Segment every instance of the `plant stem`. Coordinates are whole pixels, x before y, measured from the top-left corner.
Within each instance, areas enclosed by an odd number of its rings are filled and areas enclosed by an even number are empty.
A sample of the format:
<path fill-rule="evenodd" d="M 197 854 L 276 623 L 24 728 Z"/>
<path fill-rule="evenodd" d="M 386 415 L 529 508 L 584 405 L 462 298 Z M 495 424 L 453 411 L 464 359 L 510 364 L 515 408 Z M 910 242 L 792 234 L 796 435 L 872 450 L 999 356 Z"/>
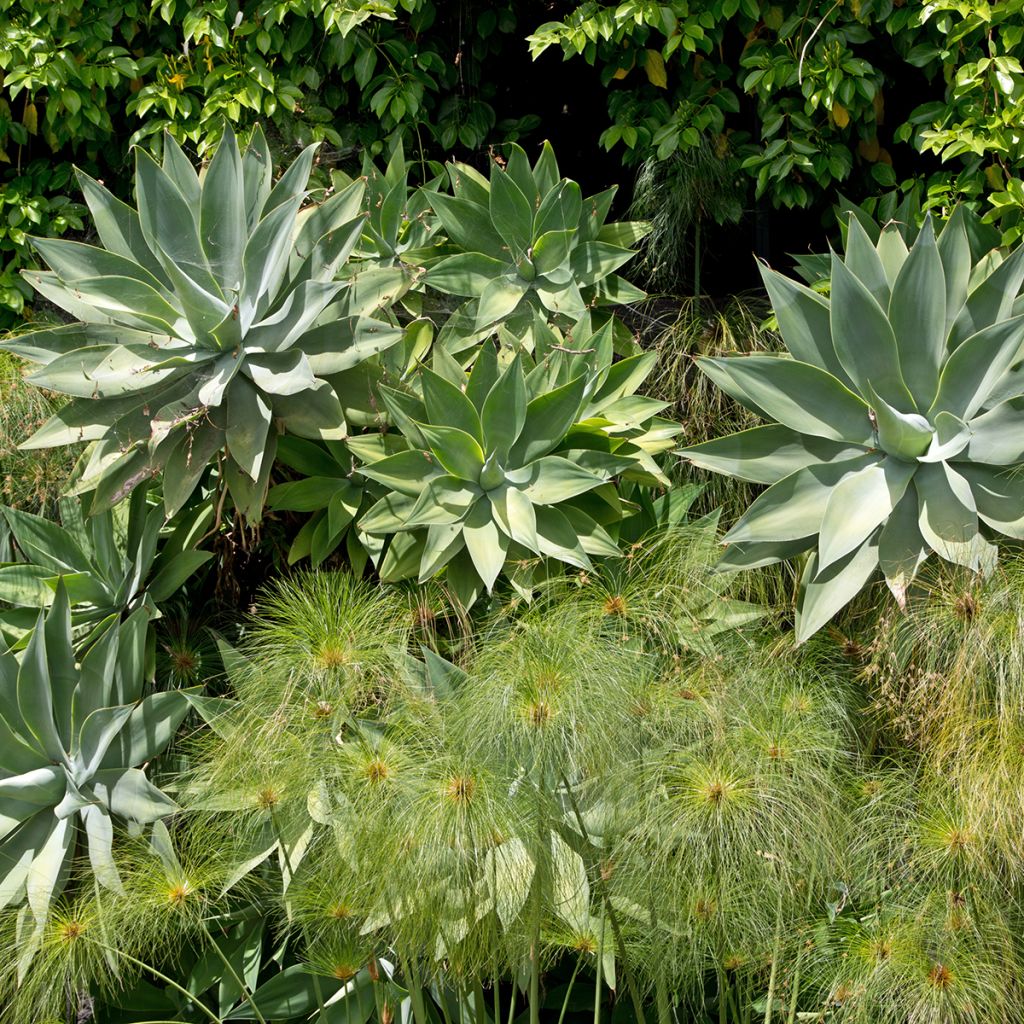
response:
<path fill-rule="evenodd" d="M 111 953 L 142 969 L 186 997 L 192 1003 L 214 1024 L 224 1024 L 221 1018 L 216 1015 L 198 998 L 172 979 L 155 968 L 136 958 L 124 952 L 108 946 L 93 939 L 94 944 Z"/>
<path fill-rule="evenodd" d="M 507 1024 L 513 1024 L 515 1017 L 515 1010 L 518 987 L 514 979 L 513 981 L 511 992 Z"/>
<path fill-rule="evenodd" d="M 408 963 L 411 984 L 410 989 L 410 999 L 412 1003 L 413 1013 L 416 1024 L 429 1024 L 423 997 L 422 983 L 419 975 L 418 966 L 414 957 Z"/>
<path fill-rule="evenodd" d="M 593 1016 L 593 1024 L 600 1024 L 601 998 L 603 957 L 604 947 L 604 922 L 602 921 L 599 933 L 595 975 L 596 973 L 595 984 L 594 1007 Z"/>
<path fill-rule="evenodd" d="M 574 985 L 583 961 L 582 954 L 577 960 L 568 985 L 558 1020 L 558 1024 L 563 1024 L 568 1007 Z"/>
<path fill-rule="evenodd" d="M 766 1003 L 764 1024 L 771 1024 L 774 996 L 778 970 L 778 963 L 780 958 L 782 921 L 782 899 L 781 888 L 778 903 L 775 937 Z"/>
<path fill-rule="evenodd" d="M 217 955 L 232 978 L 240 988 L 243 995 L 253 1011 L 260 1024 L 267 1024 L 266 1020 L 260 1011 L 249 988 L 236 971 L 213 936 L 204 919 L 201 923 L 202 929 L 207 939 L 213 947 Z"/>

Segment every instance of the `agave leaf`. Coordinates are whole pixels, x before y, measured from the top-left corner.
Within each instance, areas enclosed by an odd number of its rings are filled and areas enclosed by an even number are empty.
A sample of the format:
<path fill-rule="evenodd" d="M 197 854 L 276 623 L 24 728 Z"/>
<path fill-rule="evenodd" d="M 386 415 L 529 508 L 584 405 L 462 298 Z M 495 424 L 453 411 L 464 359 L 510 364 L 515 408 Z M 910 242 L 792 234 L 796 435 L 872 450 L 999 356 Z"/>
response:
<path fill-rule="evenodd" d="M 509 454 L 509 465 L 522 466 L 552 451 L 561 441 L 578 417 L 586 390 L 586 378 L 581 375 L 561 387 L 535 398 L 528 403 L 523 427 Z"/>
<path fill-rule="evenodd" d="M 492 517 L 489 502 L 480 502 L 469 513 L 462 525 L 462 535 L 466 549 L 488 593 L 492 591 L 494 583 L 502 569 L 509 543 L 509 537 L 500 530 Z"/>
<path fill-rule="evenodd" d="M 941 259 L 936 245 L 932 221 L 929 215 L 896 279 L 888 307 L 888 315 L 897 343 L 903 377 L 919 409 L 927 409 L 935 395 L 940 368 L 946 352 L 946 280 Z"/>
<path fill-rule="evenodd" d="M 94 789 L 112 813 L 139 824 L 147 824 L 173 813 L 178 810 L 176 803 L 154 786 L 146 777 L 143 771 L 136 768 L 102 769 L 94 775 Z"/>
<path fill-rule="evenodd" d="M 199 219 L 201 236 L 215 276 L 226 293 L 239 293 L 242 282 L 242 259 L 247 233 L 245 210 L 245 185 L 241 158 L 233 132 L 225 132 L 206 172 L 199 205 Z"/>
<path fill-rule="evenodd" d="M 971 248 L 965 225 L 964 205 L 957 205 L 939 236 L 937 247 L 942 264 L 945 283 L 945 307 L 944 344 L 949 347 L 950 332 L 967 299 L 972 262 Z"/>
<path fill-rule="evenodd" d="M 832 342 L 829 305 L 825 299 L 807 287 L 782 275 L 759 262 L 758 267 L 775 312 L 780 331 L 787 348 L 798 362 L 809 364 L 829 373 L 847 387 L 851 386 L 850 378 L 840 363 Z"/>
<path fill-rule="evenodd" d="M 479 443 L 474 437 L 459 429 L 442 425 L 420 423 L 416 426 L 427 442 L 438 461 L 448 472 L 463 480 L 475 483 L 479 478 L 485 459 L 484 453 Z"/>
<path fill-rule="evenodd" d="M 551 506 L 535 506 L 537 541 L 539 552 L 584 569 L 592 569 L 592 565 L 569 521 L 561 511 Z"/>
<path fill-rule="evenodd" d="M 680 450 L 679 455 L 696 466 L 755 483 L 772 484 L 807 466 L 857 457 L 866 453 L 864 447 L 799 433 L 781 424 L 772 424 L 753 428 Z"/>
<path fill-rule="evenodd" d="M 527 393 L 521 357 L 517 355 L 490 388 L 482 402 L 481 417 L 484 447 L 487 454 L 496 453 L 499 461 L 504 461 L 519 438 L 527 421 L 528 409 Z M 478 372 L 474 366 L 474 376 Z"/>
<path fill-rule="evenodd" d="M 549 455 L 536 460 L 524 469 L 509 475 L 509 479 L 536 505 L 553 505 L 589 491 L 603 484 L 603 478 L 590 472 L 559 456 Z"/>
<path fill-rule="evenodd" d="M 480 416 L 471 401 L 461 389 L 424 366 L 419 374 L 426 414 L 430 422 L 437 424 L 443 424 L 457 429 L 473 437 L 481 445 L 484 439 Z"/>
<path fill-rule="evenodd" d="M 859 218 L 850 215 L 846 232 L 844 261 L 852 273 L 868 290 L 882 309 L 889 309 L 892 289 L 877 249 Z"/>
<path fill-rule="evenodd" d="M 401 494 L 418 497 L 430 480 L 443 476 L 443 472 L 426 451 L 412 450 L 393 455 L 357 469 L 360 474 L 378 482 Z"/>
<path fill-rule="evenodd" d="M 1024 399 L 1011 399 L 998 405 L 972 420 L 969 425 L 972 433 L 966 448 L 957 456 L 955 460 L 998 465 L 1009 465 L 1024 461 Z"/>
<path fill-rule="evenodd" d="M 896 504 L 884 525 L 879 536 L 879 563 L 887 584 L 901 608 L 905 606 L 907 589 L 930 552 L 929 546 L 922 536 L 919 524 L 918 498 L 915 490 L 910 488 Z"/>
<path fill-rule="evenodd" d="M 954 350 L 968 338 L 988 327 L 1011 316 L 1014 302 L 1024 283 L 1024 249 L 1017 247 L 992 273 L 987 276 L 972 290 L 951 329 L 948 342 L 949 349 Z"/>
<path fill-rule="evenodd" d="M 1015 363 L 1019 361 L 1024 340 L 1024 315 L 997 322 L 964 340 L 949 357 L 942 371 L 937 393 L 929 411 L 930 418 L 942 410 L 969 421 L 986 403 L 993 389 Z"/>
<path fill-rule="evenodd" d="M 450 196 L 443 193 L 434 193 L 431 198 L 431 205 L 441 223 L 445 233 L 456 245 L 470 253 L 481 253 L 501 263 L 502 269 L 506 268 L 508 260 L 503 241 L 495 229 L 487 206 L 458 195 Z M 489 195 L 485 192 L 484 203 L 489 203 Z M 455 292 L 455 294 L 473 294 L 476 292 Z"/>
<path fill-rule="evenodd" d="M 94 805 L 88 805 L 82 809 L 81 816 L 85 826 L 89 858 L 93 874 L 101 886 L 116 892 L 123 892 L 121 879 L 112 855 L 113 833 L 113 824 L 109 815 L 104 808 Z"/>
<path fill-rule="evenodd" d="M 528 289 L 528 283 L 520 279 L 502 276 L 490 280 L 483 289 L 478 302 L 475 329 L 481 330 L 494 324 L 512 314 L 520 304 Z"/>
<path fill-rule="evenodd" d="M 550 187 L 544 194 L 534 220 L 532 238 L 538 239 L 548 232 L 554 231 L 575 230 L 580 227 L 583 210 L 583 200 L 580 186 L 574 181 L 563 179 Z"/>
<path fill-rule="evenodd" d="M 839 256 L 833 253 L 830 319 L 833 342 L 840 361 L 861 394 L 866 394 L 869 382 L 878 394 L 896 408 L 915 412 L 914 400 L 905 383 L 900 364 L 900 356 L 892 326 L 886 314 L 862 282 L 857 279 Z"/>
<path fill-rule="evenodd" d="M 755 500 L 744 515 L 726 535 L 723 542 L 727 544 L 772 541 L 795 541 L 817 533 L 820 529 L 831 492 L 840 481 L 852 474 L 883 461 L 880 455 L 866 454 L 859 457 L 834 463 L 814 465 L 800 469 L 772 485 Z"/>
<path fill-rule="evenodd" d="M 900 272 L 909 254 L 908 249 L 899 225 L 893 223 L 884 225 L 880 233 L 877 246 L 878 252 L 890 286 L 894 286 Z"/>
<path fill-rule="evenodd" d="M 865 394 L 871 402 L 876 419 L 879 444 L 883 450 L 901 459 L 913 460 L 924 454 L 933 442 L 934 433 L 932 425 L 927 418 L 917 413 L 903 413 L 891 406 L 876 394 L 868 382 Z"/>
<path fill-rule="evenodd" d="M 859 547 L 824 569 L 819 570 L 817 554 L 812 555 L 804 571 L 797 605 L 796 642 L 802 644 L 827 622 L 861 590 L 879 565 L 877 532 Z"/>
<path fill-rule="evenodd" d="M 844 478 L 832 489 L 827 501 L 819 532 L 818 553 L 818 572 L 822 571 L 864 543 L 888 518 L 902 498 L 915 471 L 915 464 L 890 458 L 868 466 Z"/>
<path fill-rule="evenodd" d="M 227 411 L 227 423 L 225 435 L 227 449 L 234 461 L 254 480 L 259 479 L 264 461 L 267 456 L 267 445 L 271 422 L 271 408 L 259 389 L 243 377 L 237 377 L 228 392 Z"/>
<path fill-rule="evenodd" d="M 55 894 L 62 888 L 70 869 L 70 857 L 74 836 L 74 825 L 67 820 L 57 820 L 49 819 L 48 833 L 34 852 L 25 877 L 25 888 L 29 906 L 35 920 L 40 923 L 47 919 L 50 904 Z"/>
<path fill-rule="evenodd" d="M 796 432 L 869 447 L 873 440 L 868 406 L 861 398 L 850 391 L 837 379 L 819 368 L 806 363 L 772 356 L 748 356 L 720 359 L 700 358 L 697 364 L 719 387 L 753 411 L 776 420 Z"/>
<path fill-rule="evenodd" d="M 922 463 L 914 480 L 919 502 L 919 523 L 922 534 L 931 547 L 943 557 L 947 557 L 946 550 L 952 550 L 949 545 L 969 544 L 978 532 L 977 508 L 969 483 L 946 463 Z"/>
<path fill-rule="evenodd" d="M 984 465 L 958 464 L 956 470 L 970 485 L 980 519 L 999 533 L 1017 539 L 1024 539 L 1024 477 L 1018 467 L 1011 469 Z"/>
<path fill-rule="evenodd" d="M 150 249 L 143 233 L 138 213 L 113 195 L 104 186 L 76 167 L 75 174 L 89 209 L 100 240 L 106 249 L 136 262 L 162 283 L 167 283 L 165 273 L 159 261 Z"/>
<path fill-rule="evenodd" d="M 512 174 L 503 171 L 497 164 L 493 164 L 489 192 L 489 212 L 495 229 L 509 248 L 513 260 L 518 261 L 529 249 L 533 240 L 533 205 L 514 180 Z"/>
<path fill-rule="evenodd" d="M 512 540 L 533 552 L 540 553 L 537 535 L 536 512 L 534 504 L 524 492 L 517 487 L 504 486 L 491 491 L 488 496 L 491 502 L 496 522 Z"/>

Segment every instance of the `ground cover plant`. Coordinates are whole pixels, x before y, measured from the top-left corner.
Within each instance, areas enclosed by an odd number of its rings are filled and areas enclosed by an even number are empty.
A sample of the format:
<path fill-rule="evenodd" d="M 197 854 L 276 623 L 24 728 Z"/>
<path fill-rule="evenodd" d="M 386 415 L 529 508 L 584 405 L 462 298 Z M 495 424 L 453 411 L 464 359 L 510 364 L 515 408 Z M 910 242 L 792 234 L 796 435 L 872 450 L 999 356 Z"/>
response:
<path fill-rule="evenodd" d="M 1019 550 L 1024 257 L 962 207 L 940 222 L 907 203 L 902 224 L 880 223 L 846 202 L 842 254 L 801 259 L 805 284 L 764 266 L 767 298 L 668 312 L 627 280 L 647 225 L 612 219 L 614 190 L 589 197 L 559 170 L 552 147 L 509 147 L 482 171 L 455 160 L 418 186 L 402 148 L 354 173 L 322 174 L 309 147 L 276 179 L 265 137 L 226 129 L 200 169 L 170 137 L 159 162 L 138 150 L 133 206 L 82 174 L 98 243 L 38 239 L 48 269 L 26 278 L 72 318 L 9 337 L 1 347 L 30 364 L 11 388 L 45 387 L 48 420 L 24 416 L 11 443 L 69 454 L 60 499 L 0 507 L 0 1018 L 5 1024 L 314 1021 L 318 1024 L 724 1024 L 1012 1022 L 1024 1017 L 1020 832 L 1022 572 Z M 707 468 L 744 486 L 702 489 Z"/>

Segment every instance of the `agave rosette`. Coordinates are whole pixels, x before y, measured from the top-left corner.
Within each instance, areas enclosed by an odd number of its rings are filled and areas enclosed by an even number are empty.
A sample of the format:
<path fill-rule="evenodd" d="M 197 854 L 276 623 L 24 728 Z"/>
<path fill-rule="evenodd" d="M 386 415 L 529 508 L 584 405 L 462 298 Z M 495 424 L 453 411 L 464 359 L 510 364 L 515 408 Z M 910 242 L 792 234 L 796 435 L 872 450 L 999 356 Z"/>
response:
<path fill-rule="evenodd" d="M 141 608 L 120 624 L 113 619 L 79 663 L 72 644 L 70 610 L 66 588 L 60 583 L 49 611 L 42 613 L 23 653 L 0 655 L 0 908 L 26 901 L 34 921 L 43 924 L 52 901 L 67 882 L 77 846 L 84 841 L 95 878 L 103 886 L 119 890 L 121 881 L 111 853 L 116 821 L 136 828 L 176 811 L 176 804 L 149 780 L 143 767 L 167 746 L 189 708 L 186 690 L 143 695 L 146 636 L 149 613 Z"/>
<path fill-rule="evenodd" d="M 982 571 L 996 559 L 995 535 L 1024 539 L 1024 376 L 1020 372 L 1024 324 L 1017 300 L 1024 277 L 1024 247 L 1005 257 L 996 250 L 974 264 L 962 214 L 954 216 L 936 240 L 929 220 L 909 250 L 894 227 L 883 231 L 874 245 L 855 218 L 849 224 L 845 257 L 832 254 L 830 299 L 764 267 L 762 271 L 790 357 L 765 355 L 700 359 L 701 369 L 733 398 L 773 423 L 685 449 L 682 455 L 700 467 L 769 486 L 725 537 L 724 568 L 755 567 L 809 552 L 798 600 L 798 640 L 807 639 L 854 596 L 878 568 L 900 603 L 921 565 L 934 552 L 951 562 Z"/>
<path fill-rule="evenodd" d="M 575 322 L 595 305 L 636 301 L 645 295 L 615 273 L 636 254 L 631 247 L 650 230 L 645 222 L 606 222 L 616 191 L 614 187 L 587 199 L 576 182 L 561 177 L 551 145 L 546 143 L 533 167 L 521 147 L 511 146 L 506 166 L 493 162 L 489 179 L 463 163 L 447 165 L 453 194 L 437 191 L 430 195 L 432 207 L 449 242 L 436 255 L 430 249 L 406 252 L 405 259 L 427 266 L 425 283 L 438 291 L 469 299 L 453 316 L 441 339 L 455 349 L 468 339 L 482 337 L 499 322 L 531 322 L 534 311 Z"/>
<path fill-rule="evenodd" d="M 468 375 L 441 350 L 435 350 L 435 370 L 421 369 L 418 393 L 382 388 L 382 400 L 405 441 L 405 450 L 389 453 L 387 434 L 350 440 L 349 447 L 366 462 L 358 472 L 391 491 L 358 520 L 358 531 L 364 539 L 392 537 L 375 557 L 382 579 L 418 578 L 421 582 L 445 570 L 448 584 L 465 605 L 492 588 L 506 563 L 550 559 L 589 569 L 592 557 L 619 555 L 616 537 L 620 522 L 634 510 L 622 502 L 615 480 L 619 478 L 655 485 L 668 485 L 653 456 L 670 446 L 676 427 L 656 417 L 666 404 L 633 394 L 653 367 L 653 353 L 612 361 L 612 322 L 591 335 L 581 328 L 571 346 L 539 346 L 532 356 L 521 350 L 502 366 L 496 346 L 485 343 Z"/>
<path fill-rule="evenodd" d="M 315 147 L 306 148 L 274 185 L 270 152 L 258 127 L 243 153 L 228 129 L 202 178 L 171 137 L 166 138 L 162 165 L 141 149 L 136 150 L 136 211 L 85 174 L 79 176 L 102 247 L 66 240 L 36 238 L 34 244 L 52 270 L 27 274 L 35 289 L 82 322 L 23 335 L 4 347 L 45 365 L 30 378 L 39 385 L 74 398 L 26 442 L 27 447 L 55 446 L 85 439 L 95 442 L 78 489 L 95 489 L 94 509 L 109 507 L 162 469 L 168 514 L 183 506 L 216 456 L 236 506 L 249 518 L 258 518 L 280 431 L 313 438 L 345 436 L 343 409 L 329 380 L 402 339 L 402 331 L 370 315 L 407 288 L 410 276 L 399 269 L 378 269 L 336 280 L 363 231 L 362 182 L 356 182 L 318 204 L 306 204 Z"/>

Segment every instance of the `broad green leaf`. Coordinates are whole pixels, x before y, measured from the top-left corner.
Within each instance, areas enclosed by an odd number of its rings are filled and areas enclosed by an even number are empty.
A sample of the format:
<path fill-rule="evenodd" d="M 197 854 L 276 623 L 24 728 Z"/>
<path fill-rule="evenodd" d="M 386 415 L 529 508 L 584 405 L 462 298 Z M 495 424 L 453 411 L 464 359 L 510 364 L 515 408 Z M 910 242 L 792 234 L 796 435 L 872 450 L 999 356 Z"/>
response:
<path fill-rule="evenodd" d="M 583 201 L 580 187 L 577 183 L 564 178 L 552 185 L 544 194 L 534 220 L 532 238 L 539 238 L 550 231 L 579 230 L 583 209 Z M 595 237 L 600 226 L 596 224 L 593 237 Z"/>
<path fill-rule="evenodd" d="M 570 263 L 573 276 L 579 285 L 592 285 L 612 274 L 636 255 L 634 251 L 607 244 L 603 242 L 591 241 L 577 245 L 572 251 Z"/>
<path fill-rule="evenodd" d="M 269 508 L 284 511 L 310 512 L 325 509 L 334 495 L 340 490 L 352 486 L 345 477 L 335 476 L 326 477 L 314 476 L 277 485 L 268 492 L 267 503 Z"/>
<path fill-rule="evenodd" d="M 868 466 L 844 478 L 833 488 L 826 505 L 819 533 L 818 552 L 818 568 L 820 572 L 862 545 L 877 528 L 884 523 L 904 494 L 916 468 L 914 463 L 888 458 L 879 463 Z"/>
<path fill-rule="evenodd" d="M 271 428 L 271 408 L 262 394 L 244 377 L 236 377 L 228 391 L 227 410 L 227 422 L 225 438 L 228 451 L 237 464 L 255 481 L 260 478 L 267 449 L 268 434 Z"/>
<path fill-rule="evenodd" d="M 287 968 L 273 975 L 253 993 L 253 999 L 263 1016 L 269 1020 L 289 1020 L 308 1016 L 318 1008 L 318 999 L 329 999 L 342 989 L 343 983 L 332 978 L 322 977 L 314 978 L 304 965 L 298 964 Z M 226 1016 L 225 1020 L 249 1020 L 257 1018 L 249 1002 L 243 1002 L 241 1006 Z"/>
<path fill-rule="evenodd" d="M 420 423 L 416 425 L 422 434 L 440 465 L 449 473 L 466 481 L 476 482 L 479 478 L 485 459 L 484 453 L 480 445 L 474 437 L 459 429 L 441 425 Z"/>
<path fill-rule="evenodd" d="M 880 233 L 877 248 L 890 287 L 894 285 L 903 266 L 908 256 L 909 251 L 897 224 L 885 224 Z"/>
<path fill-rule="evenodd" d="M 185 692 L 165 691 L 151 694 L 133 708 L 124 728 L 124 737 L 127 743 L 126 763 L 133 766 L 144 764 L 163 752 L 174 737 L 190 706 Z"/>
<path fill-rule="evenodd" d="M 76 739 L 75 748 L 73 752 L 80 761 L 86 777 L 92 776 L 99 768 L 109 748 L 133 711 L 131 706 L 101 708 L 88 715 L 80 725 L 80 732 Z"/>
<path fill-rule="evenodd" d="M 963 341 L 949 357 L 942 371 L 937 394 L 929 412 L 930 418 L 942 410 L 968 421 L 986 404 L 990 394 L 1011 367 L 1020 360 L 1024 334 L 1024 315 L 998 322 Z"/>
<path fill-rule="evenodd" d="M 971 249 L 964 223 L 965 209 L 964 204 L 958 204 L 940 233 L 937 245 L 939 255 L 942 262 L 945 284 L 945 306 L 944 345 L 948 343 L 951 329 L 967 299 L 972 261 Z"/>
<path fill-rule="evenodd" d="M 520 436 L 526 421 L 528 407 L 526 386 L 521 357 L 517 355 L 501 374 L 488 392 L 482 403 L 481 415 L 484 449 L 487 454 L 495 453 L 500 464 L 506 459 L 512 447 Z"/>
<path fill-rule="evenodd" d="M 865 394 L 869 383 L 879 395 L 896 408 L 909 412 L 915 411 L 915 404 L 902 375 L 899 351 L 893 329 L 885 312 L 864 285 L 852 273 L 838 256 L 833 253 L 831 286 L 830 317 L 833 342 L 840 361 L 861 394 Z"/>
<path fill-rule="evenodd" d="M 879 563 L 887 584 L 901 608 L 905 606 L 907 589 L 929 553 L 929 547 L 922 536 L 918 522 L 919 516 L 917 490 L 911 487 L 895 505 L 880 533 L 878 547 Z"/>
<path fill-rule="evenodd" d="M 799 469 L 819 463 L 835 462 L 865 454 L 864 447 L 799 433 L 778 423 L 753 428 L 680 450 L 678 454 L 691 463 L 702 468 L 756 483 L 773 484 Z"/>
<path fill-rule="evenodd" d="M 455 522 L 428 526 L 419 565 L 418 582 L 423 583 L 438 573 L 464 548 L 462 521 Z"/>
<path fill-rule="evenodd" d="M 865 446 L 874 443 L 868 405 L 828 372 L 810 364 L 773 356 L 744 356 L 718 359 L 698 358 L 698 365 L 719 387 L 753 411 L 773 419 L 797 432 Z"/>
<path fill-rule="evenodd" d="M 595 557 L 616 558 L 621 555 L 621 551 L 608 531 L 589 515 L 571 503 L 566 503 L 558 507 L 576 533 L 582 548 L 587 554 Z"/>
<path fill-rule="evenodd" d="M 426 367 L 420 369 L 420 378 L 424 404 L 429 422 L 436 424 L 441 424 L 458 429 L 483 443 L 483 433 L 479 414 L 471 401 L 464 392 L 450 382 Z"/>
<path fill-rule="evenodd" d="M 538 274 L 544 275 L 549 274 L 567 263 L 576 235 L 576 228 L 562 231 L 549 231 L 539 237 L 533 247 L 531 257 Z"/>
<path fill-rule="evenodd" d="M 207 170 L 203 184 L 199 215 L 201 236 L 215 276 L 227 292 L 239 292 L 241 285 L 241 262 L 248 230 L 244 202 L 244 182 L 241 158 L 233 132 L 229 130 L 224 133 Z"/>
<path fill-rule="evenodd" d="M 888 316 L 897 344 L 902 375 L 919 409 L 924 410 L 929 407 L 935 395 L 940 367 L 946 352 L 946 281 L 940 256 L 936 245 L 932 221 L 929 215 L 894 283 L 888 309 Z"/>
<path fill-rule="evenodd" d="M 1024 399 L 1013 399 L 1002 403 L 972 420 L 969 425 L 972 433 L 966 448 L 957 458 L 967 462 L 1001 465 L 1012 465 L 1024 460 Z"/>
<path fill-rule="evenodd" d="M 448 238 L 467 253 L 480 254 L 503 261 L 503 265 L 511 262 L 501 237 L 496 231 L 488 207 L 459 196 L 450 196 L 443 193 L 434 193 L 431 197 L 431 204 Z M 486 192 L 483 201 L 488 201 Z"/>
<path fill-rule="evenodd" d="M 63 764 L 66 759 L 64 742 L 56 730 L 51 690 L 48 684 L 49 673 L 46 649 L 45 616 L 40 610 L 35 627 L 31 635 L 18 668 L 17 681 L 17 697 L 18 713 L 29 733 L 24 737 L 42 750 L 54 764 Z"/>
<path fill-rule="evenodd" d="M 1009 318 L 1012 313 L 1014 301 L 1019 294 L 1024 280 L 1024 247 L 1018 246 L 997 268 L 972 290 L 951 329 L 948 342 L 950 350 L 954 350 L 968 338 L 991 326 Z"/>
<path fill-rule="evenodd" d="M 549 506 L 536 506 L 535 511 L 537 540 L 540 553 L 577 567 L 587 569 L 593 568 L 590 561 L 568 519 L 556 508 Z"/>
<path fill-rule="evenodd" d="M 892 290 L 877 250 L 859 219 L 851 215 L 846 232 L 844 262 L 854 276 L 858 278 L 876 300 L 882 309 L 889 309 Z"/>
<path fill-rule="evenodd" d="M 518 306 L 528 289 L 528 284 L 521 279 L 502 276 L 491 279 L 481 292 L 478 304 L 475 329 L 481 330 L 494 324 L 510 315 Z"/>
<path fill-rule="evenodd" d="M 55 573 L 95 572 L 95 566 L 80 545 L 76 543 L 71 534 L 52 521 L 45 518 L 13 508 L 3 507 L 2 513 L 20 549 L 31 562 L 48 569 Z"/>
<path fill-rule="evenodd" d="M 166 354 L 145 346 L 123 345 L 117 347 L 99 346 L 81 348 L 57 358 L 31 375 L 30 380 L 41 387 L 88 399 L 117 397 L 149 388 L 187 373 L 191 366 L 201 365 L 204 360 L 191 357 L 168 365 Z"/>
<path fill-rule="evenodd" d="M 509 475 L 510 482 L 520 488 L 534 505 L 553 505 L 594 489 L 603 483 L 603 478 L 580 467 L 560 456 L 549 455 L 537 459 L 524 469 Z"/>
<path fill-rule="evenodd" d="M 533 205 L 510 175 L 494 164 L 490 182 L 489 209 L 493 225 L 509 249 L 513 259 L 517 260 L 527 252 L 533 240 Z"/>
<path fill-rule="evenodd" d="M 378 500 L 359 520 L 358 525 L 361 531 L 368 534 L 388 534 L 403 528 L 406 520 L 416 505 L 417 499 L 409 496 L 393 493 Z"/>
<path fill-rule="evenodd" d="M 919 525 L 923 536 L 930 546 L 943 557 L 949 557 L 946 552 L 950 545 L 968 544 L 978 533 L 977 509 L 969 483 L 946 463 L 922 463 L 914 479 L 919 502 Z"/>
<path fill-rule="evenodd" d="M 494 511 L 495 519 L 501 528 L 510 538 L 530 551 L 539 553 L 536 524 L 536 511 L 533 503 L 521 489 L 507 486 L 495 490 L 488 495 Z"/>
<path fill-rule="evenodd" d="M 428 452 L 414 450 L 399 453 L 365 466 L 358 467 L 357 472 L 402 494 L 417 497 L 431 480 L 443 474 L 436 461 Z"/>
<path fill-rule="evenodd" d="M 563 386 L 539 396 L 528 403 L 523 427 L 510 451 L 508 463 L 511 467 L 523 466 L 550 452 L 560 444 L 579 415 L 586 388 L 586 378 L 581 375 Z"/>
<path fill-rule="evenodd" d="M 1000 534 L 1024 541 L 1024 475 L 1019 467 L 1008 468 L 965 463 L 956 465 L 956 470 L 970 485 L 980 519 Z"/>
<path fill-rule="evenodd" d="M 49 833 L 37 849 L 25 877 L 26 895 L 33 916 L 38 923 L 46 920 L 52 899 L 62 890 L 68 874 L 70 856 L 75 835 L 74 825 L 68 820 L 51 820 Z"/>
<path fill-rule="evenodd" d="M 148 824 L 177 811 L 178 807 L 173 801 L 147 779 L 143 771 L 136 768 L 122 769 L 104 769 L 95 774 L 93 788 L 112 813 L 131 822 L 142 824 Z"/>
<path fill-rule="evenodd" d="M 801 645 L 822 627 L 862 589 L 878 566 L 878 538 L 876 534 L 856 549 L 826 568 L 819 571 L 816 554 L 809 560 L 802 579 L 797 606 L 796 641 Z"/>
<path fill-rule="evenodd" d="M 851 383 L 836 354 L 832 340 L 829 304 L 825 299 L 804 285 L 790 279 L 759 262 L 759 268 L 764 285 L 769 295 L 784 342 L 796 361 L 812 365 L 827 372 L 847 386 Z"/>
<path fill-rule="evenodd" d="M 347 437 L 347 428 L 344 411 L 336 393 L 328 382 L 320 380 L 315 388 L 296 396 L 273 396 L 273 416 L 281 420 L 286 431 L 307 439 L 339 440 Z"/>
<path fill-rule="evenodd" d="M 802 468 L 772 485 L 755 500 L 736 524 L 725 536 L 723 543 L 774 541 L 796 541 L 819 532 L 829 499 L 836 485 L 844 478 L 882 461 L 882 455 L 866 454 L 859 457 L 834 463 L 820 464 Z"/>
<path fill-rule="evenodd" d="M 490 502 L 479 502 L 467 516 L 462 527 L 462 534 L 466 549 L 488 593 L 492 591 L 494 583 L 501 571 L 509 544 L 509 537 L 499 529 L 491 516 Z"/>
<path fill-rule="evenodd" d="M 419 526 L 446 525 L 463 519 L 476 504 L 485 505 L 480 487 L 454 476 L 442 476 L 431 481 L 423 490 L 404 523 L 405 528 L 410 529 Z"/>
<path fill-rule="evenodd" d="M 432 267 L 424 279 L 425 283 L 438 291 L 449 294 L 468 296 L 480 296 L 489 283 L 508 273 L 510 264 L 478 252 L 467 252 L 447 257 Z"/>

